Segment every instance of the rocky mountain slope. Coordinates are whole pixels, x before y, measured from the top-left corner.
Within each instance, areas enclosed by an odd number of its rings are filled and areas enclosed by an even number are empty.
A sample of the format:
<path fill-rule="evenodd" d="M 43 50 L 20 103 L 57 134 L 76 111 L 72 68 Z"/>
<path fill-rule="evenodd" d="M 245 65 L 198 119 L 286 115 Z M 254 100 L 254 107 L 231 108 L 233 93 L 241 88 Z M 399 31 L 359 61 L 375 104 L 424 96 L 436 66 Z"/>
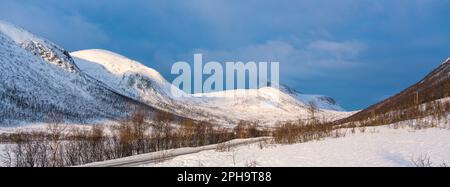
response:
<path fill-rule="evenodd" d="M 394 117 L 400 118 L 396 120 L 406 120 L 420 116 L 420 111 L 426 110 L 428 104 L 428 110 L 433 110 L 432 113 L 445 112 L 447 106 L 440 101 L 441 104 L 433 104 L 433 102 L 446 98 L 450 97 L 450 59 L 448 59 L 431 72 L 420 81 L 397 94 L 385 100 L 371 106 L 347 118 L 338 121 L 335 123 L 343 123 L 361 121 L 371 118 L 375 118 L 389 113 L 396 112 Z M 411 108 L 421 106 L 421 110 L 417 109 L 414 110 Z"/>
<path fill-rule="evenodd" d="M 71 122 L 83 122 L 100 119 L 116 119 L 124 117 L 129 113 L 130 107 L 142 107 L 152 111 L 151 107 L 147 106 L 122 95 L 110 89 L 104 84 L 92 78 L 80 71 L 67 51 L 49 41 L 34 35 L 29 32 L 8 23 L 0 22 L 0 125 L 10 125 L 19 123 L 51 120 L 57 116 Z"/>

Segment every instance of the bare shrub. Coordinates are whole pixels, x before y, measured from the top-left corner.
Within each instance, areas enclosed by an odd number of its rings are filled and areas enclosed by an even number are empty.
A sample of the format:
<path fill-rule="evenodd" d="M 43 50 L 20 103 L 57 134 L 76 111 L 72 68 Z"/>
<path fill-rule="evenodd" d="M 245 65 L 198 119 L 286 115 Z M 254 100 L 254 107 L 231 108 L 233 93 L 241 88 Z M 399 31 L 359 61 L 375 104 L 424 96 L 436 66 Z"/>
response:
<path fill-rule="evenodd" d="M 9 146 L 10 145 L 8 145 L 4 147 L 2 151 L 2 154 L 0 154 L 0 158 L 2 162 L 1 162 L 2 164 L 0 166 L 3 167 L 12 167 L 13 165 L 13 160 Z"/>
<path fill-rule="evenodd" d="M 169 157 L 170 153 L 166 151 L 162 151 L 158 152 L 156 156 L 155 163 L 160 163 L 168 159 L 169 159 Z"/>
<path fill-rule="evenodd" d="M 251 160 L 253 161 L 246 161 L 245 166 L 248 167 L 257 167 L 258 163 L 256 160 Z"/>
<path fill-rule="evenodd" d="M 264 140 L 258 142 L 258 148 L 261 150 L 265 148 L 268 148 L 269 146 L 269 144 L 268 139 L 264 139 Z"/>
<path fill-rule="evenodd" d="M 426 154 L 422 154 L 417 157 L 413 157 L 412 156 L 411 161 L 414 165 L 414 166 L 419 167 L 432 167 L 433 164 L 430 159 L 430 156 Z"/>
<path fill-rule="evenodd" d="M 310 116 L 310 120 L 314 122 L 318 119 L 316 119 L 316 114 L 319 110 L 318 106 L 317 106 L 316 102 L 312 101 L 309 101 L 307 104 L 307 110 Z"/>
<path fill-rule="evenodd" d="M 208 122 L 185 119 L 177 122 L 172 114 L 164 112 L 157 112 L 152 115 L 136 110 L 130 117 L 121 121 L 119 125 L 111 127 L 111 133 L 106 134 L 103 125 L 100 124 L 92 126 L 89 130 L 75 127 L 68 128 L 64 125 L 63 121 L 56 117 L 49 118 L 49 124 L 45 132 L 18 132 L 5 135 L 0 135 L 0 141 L 11 144 L 4 152 L 2 156 L 3 165 L 7 166 L 28 167 L 56 167 L 78 165 L 146 153 L 182 147 L 202 146 L 203 145 L 225 142 L 237 137 L 233 130 L 218 127 Z M 239 131 L 240 136 L 248 138 L 268 134 L 268 132 L 263 130 L 258 129 L 255 123 L 245 123 Z M 218 150 L 230 150 L 229 146 L 219 147 L 226 144 L 218 145 Z M 177 123 L 182 123 L 178 128 L 173 126 Z"/>
<path fill-rule="evenodd" d="M 228 143 L 224 142 L 225 143 L 221 143 L 217 144 L 216 149 L 217 152 L 226 152 L 230 151 L 230 147 Z"/>
<path fill-rule="evenodd" d="M 288 144 L 299 143 L 313 140 L 317 140 L 321 139 L 325 137 L 330 137 L 332 134 L 333 127 L 326 123 L 322 123 L 310 122 L 306 123 L 302 121 L 299 121 L 295 123 L 291 122 L 279 124 L 275 129 L 272 134 L 273 138 L 276 143 L 284 144 Z"/>
<path fill-rule="evenodd" d="M 9 158 L 12 158 L 11 161 L 8 161 L 10 166 L 19 167 L 43 167 L 48 166 L 51 164 L 48 160 L 50 153 L 49 143 L 42 137 L 40 133 L 36 132 L 20 132 L 15 134 L 11 135 L 11 145 L 5 151 Z"/>
<path fill-rule="evenodd" d="M 50 155 L 49 156 L 49 166 L 53 167 L 62 166 L 64 165 L 64 161 L 62 155 L 62 143 L 64 136 L 64 132 L 67 126 L 63 125 L 63 121 L 59 119 L 55 119 L 50 123 L 48 124 L 47 128 L 48 136 L 47 141 L 48 139 L 48 146 Z"/>
<path fill-rule="evenodd" d="M 360 133 L 365 133 L 366 129 L 366 127 L 360 127 L 359 130 Z"/>
<path fill-rule="evenodd" d="M 173 115 L 167 112 L 161 111 L 157 111 L 154 117 L 153 123 L 151 124 L 152 130 L 152 134 L 156 142 L 155 147 L 156 145 L 155 149 L 156 151 L 166 149 L 169 147 L 168 142 L 169 144 L 171 129 L 170 123 L 173 119 Z"/>
<path fill-rule="evenodd" d="M 347 130 L 345 129 L 337 129 L 335 130 L 334 131 L 334 132 L 332 136 L 334 137 L 332 138 L 337 138 L 344 137 L 346 136 Z"/>
<path fill-rule="evenodd" d="M 333 125 L 341 125 L 346 124 L 349 128 L 351 123 L 357 122 L 361 124 L 361 126 L 377 126 L 381 125 L 394 124 L 401 121 L 421 119 L 427 117 L 431 117 L 435 121 L 439 121 L 439 122 L 447 120 L 450 109 L 450 100 L 426 100 L 427 102 L 422 101 L 420 102 L 412 102 L 413 99 L 417 99 L 417 94 L 412 94 L 412 95 L 405 97 L 401 104 L 395 102 L 388 104 L 393 106 L 374 107 L 374 105 L 368 109 L 346 118 L 333 122 Z M 430 128 L 437 127 L 438 123 L 416 123 L 420 126 L 414 127 L 417 129 Z M 420 94 L 421 98 L 428 97 L 428 95 Z M 437 93 L 437 95 L 444 93 L 444 91 L 440 91 L 443 93 Z M 393 126 L 394 129 L 398 128 L 397 126 Z M 445 84 L 449 86 L 450 84 Z"/>
<path fill-rule="evenodd" d="M 237 156 L 237 149 L 232 149 L 230 155 L 231 153 L 230 157 L 231 155 L 232 161 L 234 166 L 236 166 Z"/>

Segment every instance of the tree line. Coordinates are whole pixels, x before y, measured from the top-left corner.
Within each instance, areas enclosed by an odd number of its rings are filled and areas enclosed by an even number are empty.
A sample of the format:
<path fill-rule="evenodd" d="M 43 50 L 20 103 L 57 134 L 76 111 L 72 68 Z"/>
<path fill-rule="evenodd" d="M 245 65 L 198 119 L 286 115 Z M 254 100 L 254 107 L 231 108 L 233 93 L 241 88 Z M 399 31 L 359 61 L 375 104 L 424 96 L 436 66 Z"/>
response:
<path fill-rule="evenodd" d="M 104 125 L 96 125 L 88 130 L 77 127 L 69 127 L 63 123 L 61 119 L 56 119 L 49 123 L 45 131 L 26 131 L 0 135 L 0 141 L 9 145 L 3 150 L 2 161 L 4 166 L 19 167 L 58 167 L 80 165 L 88 163 L 119 158 L 140 154 L 176 148 L 185 147 L 194 147 L 224 142 L 237 138 L 248 138 L 268 135 L 268 131 L 260 129 L 253 123 L 241 121 L 235 128 L 231 129 L 225 128 L 203 121 L 196 121 L 189 119 L 183 119 L 179 124 L 174 121 L 174 116 L 169 113 L 161 111 L 151 114 L 139 111 L 137 111 L 131 117 L 121 121 L 119 125 L 106 129 Z"/>

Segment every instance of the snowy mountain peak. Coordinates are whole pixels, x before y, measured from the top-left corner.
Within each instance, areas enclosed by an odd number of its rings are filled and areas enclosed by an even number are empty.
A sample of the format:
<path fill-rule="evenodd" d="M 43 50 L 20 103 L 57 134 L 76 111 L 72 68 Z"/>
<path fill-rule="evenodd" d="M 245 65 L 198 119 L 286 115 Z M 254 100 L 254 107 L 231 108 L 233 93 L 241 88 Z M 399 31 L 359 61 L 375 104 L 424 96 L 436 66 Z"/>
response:
<path fill-rule="evenodd" d="M 14 41 L 17 43 L 25 43 L 31 40 L 39 40 L 38 38 L 29 32 L 25 30 L 7 22 L 0 20 L 0 31 L 2 32 L 9 37 Z"/>
<path fill-rule="evenodd" d="M 37 55 L 34 51 L 24 47 L 10 36 L 19 32 L 12 32 L 11 27 L 1 24 L 0 41 L 0 126 L 22 124 L 38 122 L 45 122 L 53 118 L 53 115 L 60 117 L 67 123 L 86 123 L 101 120 L 114 120 L 126 117 L 129 113 L 129 106 L 135 106 L 144 108 L 148 105 L 143 105 L 113 91 L 98 81 L 81 73 L 74 73 L 70 72 L 66 69 L 49 62 L 59 62 L 55 58 L 51 61 L 51 58 L 44 58 L 40 55 Z M 50 43 L 39 43 L 46 40 L 37 41 L 33 40 L 47 52 L 62 52 L 54 48 L 45 48 L 44 45 Z M 2 31 L 6 29 L 9 33 Z"/>
<path fill-rule="evenodd" d="M 447 60 L 442 63 L 444 64 L 449 63 L 450 65 L 450 58 L 447 59 Z"/>
<path fill-rule="evenodd" d="M 119 54 L 107 50 L 99 49 L 91 49 L 87 50 L 78 51 L 70 53 L 74 57 L 91 62 L 95 63 L 104 67 L 111 73 L 117 76 L 123 76 L 127 74 L 136 74 L 134 73 L 144 74 L 151 77 L 157 81 L 164 82 L 165 80 L 160 73 L 155 70 L 144 65 L 134 60 L 132 60 Z"/>
<path fill-rule="evenodd" d="M 302 93 L 293 88 L 290 87 L 284 84 L 280 84 L 279 87 L 280 91 L 281 91 L 287 94 L 294 95 L 298 94 L 302 94 Z M 269 85 L 270 87 L 270 83 L 269 81 Z"/>
<path fill-rule="evenodd" d="M 308 112 L 303 101 L 298 100 L 306 97 L 302 95 L 295 97 L 278 89 L 269 87 L 252 90 L 233 90 L 228 92 L 237 93 L 238 97 L 195 97 L 178 89 L 165 79 L 159 72 L 140 63 L 115 53 L 106 50 L 94 49 L 75 52 L 70 54 L 62 48 L 47 40 L 6 22 L 0 22 L 0 76 L 0 123 L 13 120 L 19 121 L 40 121 L 48 119 L 50 114 L 63 115 L 68 120 L 76 122 L 85 121 L 110 119 L 119 119 L 129 115 L 130 109 L 139 107 L 152 111 L 163 110 L 178 116 L 214 123 L 226 126 L 236 124 L 241 120 L 257 122 L 262 125 L 273 125 L 281 121 L 292 121 L 302 119 L 308 119 Z M 332 120 L 348 116 L 349 113 L 325 110 L 321 110 L 317 115 L 322 119 Z M 183 93 L 187 97 L 175 97 L 171 94 L 175 90 Z M 218 92 L 210 94 L 217 95 L 222 95 Z M 291 94 L 300 93 L 292 90 Z M 274 100 L 277 95 L 280 99 Z"/>
<path fill-rule="evenodd" d="M 224 91 L 191 95 L 183 92 L 164 79 L 157 71 L 138 62 L 113 52 L 99 49 L 90 49 L 71 53 L 81 71 L 104 83 L 118 92 L 122 94 L 135 99 L 162 110 L 173 112 L 179 115 L 201 120 L 209 120 L 213 119 L 222 121 L 218 123 L 234 124 L 240 120 L 253 121 L 259 121 L 263 123 L 272 124 L 277 121 L 286 120 L 293 120 L 304 118 L 307 114 L 305 105 L 310 101 L 314 101 L 321 109 L 330 109 L 322 112 L 325 115 L 335 116 L 341 114 L 335 110 L 343 110 L 338 106 L 332 103 L 330 99 L 324 99 L 324 96 L 312 95 L 305 95 L 298 92 L 285 86 L 279 89 L 271 87 L 266 87 L 258 89 L 254 89 L 228 90 Z M 185 97 L 173 97 L 172 93 L 173 89 L 183 93 Z M 281 100 L 273 100 L 278 96 Z"/>
<path fill-rule="evenodd" d="M 336 101 L 332 98 L 328 96 L 320 95 L 316 95 L 304 94 L 300 92 L 295 89 L 291 88 L 286 85 L 282 84 L 280 84 L 279 88 L 281 92 L 285 93 L 295 98 L 303 103 L 307 104 L 312 102 L 316 104 L 319 108 L 331 110 L 342 111 L 344 111 L 344 109 L 338 105 Z"/>
<path fill-rule="evenodd" d="M 80 71 L 67 51 L 55 44 L 45 39 L 39 37 L 19 27 L 4 21 L 0 21 L 0 31 L 7 36 L 17 44 L 28 51 L 50 63 L 62 68 L 72 73 L 77 73 Z"/>

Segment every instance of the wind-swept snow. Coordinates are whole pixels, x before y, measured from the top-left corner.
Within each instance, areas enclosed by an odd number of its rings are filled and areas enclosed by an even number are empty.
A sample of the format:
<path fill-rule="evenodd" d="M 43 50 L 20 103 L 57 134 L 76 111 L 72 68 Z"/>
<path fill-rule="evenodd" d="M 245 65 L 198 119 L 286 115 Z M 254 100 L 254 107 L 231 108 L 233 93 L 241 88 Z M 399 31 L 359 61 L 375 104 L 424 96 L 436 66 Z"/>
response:
<path fill-rule="evenodd" d="M 62 68 L 63 69 L 72 73 L 78 73 L 79 71 L 72 59 L 67 51 L 55 44 L 43 38 L 37 36 L 21 28 L 9 23 L 0 20 L 0 32 L 1 32 L 21 47 L 34 54 L 35 55 L 39 56 L 46 61 Z"/>
<path fill-rule="evenodd" d="M 25 43 L 31 41 L 43 41 L 38 37 L 37 37 L 31 33 L 10 23 L 0 20 L 0 31 L 11 38 L 11 39 L 17 43 Z"/>

